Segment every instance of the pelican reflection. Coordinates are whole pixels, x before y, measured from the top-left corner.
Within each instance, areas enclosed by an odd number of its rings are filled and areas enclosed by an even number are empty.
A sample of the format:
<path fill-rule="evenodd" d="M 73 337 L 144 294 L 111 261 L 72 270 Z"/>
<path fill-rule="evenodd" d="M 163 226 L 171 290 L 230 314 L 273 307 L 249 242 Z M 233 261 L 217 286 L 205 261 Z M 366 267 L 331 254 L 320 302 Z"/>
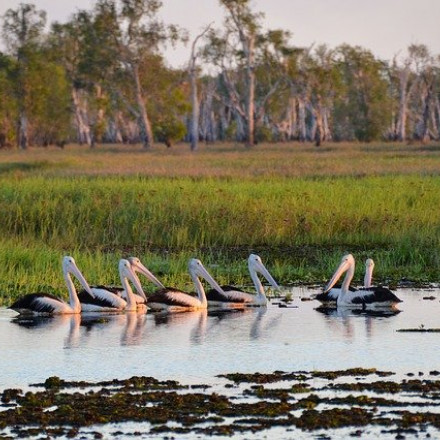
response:
<path fill-rule="evenodd" d="M 241 309 L 236 309 L 217 311 L 209 311 L 208 316 L 215 318 L 209 322 L 211 322 L 210 331 L 217 326 L 232 323 L 236 320 L 247 322 L 251 322 L 251 324 L 249 332 L 250 338 L 255 340 L 260 338 L 265 332 L 269 331 L 278 325 L 281 321 L 282 317 L 282 312 L 271 317 L 266 323 L 264 318 L 268 311 L 268 308 L 261 308 L 249 307 Z"/>
<path fill-rule="evenodd" d="M 336 330 L 341 322 L 344 328 L 345 336 L 352 338 L 354 335 L 354 325 L 357 319 L 364 319 L 367 337 L 371 339 L 373 332 L 374 324 L 385 318 L 390 318 L 400 313 L 401 311 L 397 309 L 376 310 L 368 309 L 355 309 L 337 308 L 319 307 L 314 309 L 327 317 L 326 321 L 330 327 Z"/>
<path fill-rule="evenodd" d="M 29 330 L 48 329 L 54 330 L 64 325 L 70 321 L 70 315 L 61 314 L 56 316 L 24 315 L 19 315 L 11 319 L 11 323 L 18 325 Z"/>
<path fill-rule="evenodd" d="M 146 322 L 146 315 L 143 311 L 141 312 L 128 312 L 124 314 L 126 321 L 121 337 L 121 345 L 138 345 L 141 343 L 144 329 Z"/>
<path fill-rule="evenodd" d="M 161 312 L 153 314 L 155 326 L 174 327 L 190 327 L 190 341 L 197 344 L 203 343 L 206 332 L 206 326 L 208 313 L 207 309 L 201 309 L 199 310 L 195 310 L 184 313 L 175 313 Z"/>

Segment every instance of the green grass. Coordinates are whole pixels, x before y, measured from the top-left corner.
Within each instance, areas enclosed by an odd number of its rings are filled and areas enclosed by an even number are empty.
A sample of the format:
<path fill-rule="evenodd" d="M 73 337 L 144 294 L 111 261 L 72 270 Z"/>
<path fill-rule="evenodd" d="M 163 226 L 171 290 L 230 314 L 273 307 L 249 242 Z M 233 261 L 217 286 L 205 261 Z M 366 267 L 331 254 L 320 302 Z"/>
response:
<path fill-rule="evenodd" d="M 203 260 L 220 282 L 241 284 L 249 282 L 246 270 L 246 258 L 250 252 L 258 252 L 280 284 L 299 282 L 324 282 L 331 274 L 343 253 L 351 251 L 359 262 L 356 277 L 360 281 L 364 258 L 373 257 L 376 261 L 375 278 L 396 282 L 404 276 L 419 281 L 438 281 L 440 228 L 440 156 L 438 147 L 388 146 L 342 145 L 319 150 L 309 146 L 263 146 L 250 151 L 240 148 L 236 152 L 229 146 L 206 147 L 195 155 L 182 150 L 145 152 L 133 147 L 104 148 L 93 151 L 84 149 L 12 151 L 0 153 L 0 303 L 7 304 L 19 294 L 42 290 L 60 294 L 65 291 L 60 266 L 61 255 L 72 254 L 90 283 L 118 283 L 116 264 L 121 256 L 137 255 L 169 285 L 191 288 L 186 269 L 188 259 L 195 256 Z"/>

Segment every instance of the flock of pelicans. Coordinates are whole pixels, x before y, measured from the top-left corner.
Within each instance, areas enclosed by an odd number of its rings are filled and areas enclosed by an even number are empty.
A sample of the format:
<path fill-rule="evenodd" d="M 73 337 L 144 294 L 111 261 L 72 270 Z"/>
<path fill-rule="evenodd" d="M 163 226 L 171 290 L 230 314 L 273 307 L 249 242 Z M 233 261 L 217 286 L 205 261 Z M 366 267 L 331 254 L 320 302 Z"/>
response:
<path fill-rule="evenodd" d="M 119 271 L 122 287 L 90 286 L 84 277 L 71 256 L 64 256 L 62 264 L 63 272 L 69 294 L 69 303 L 50 294 L 36 293 L 26 295 L 15 302 L 9 308 L 21 314 L 51 315 L 56 314 L 77 314 L 83 312 L 106 312 L 145 311 L 149 309 L 156 311 L 178 312 L 209 308 L 239 308 L 247 306 L 267 306 L 267 299 L 263 285 L 258 275 L 262 275 L 275 290 L 280 288 L 264 265 L 259 255 L 251 254 L 248 259 L 249 271 L 257 293 L 249 293 L 235 287 L 219 285 L 198 259 L 191 259 L 189 263 L 189 272 L 195 286 L 197 296 L 170 287 L 166 287 L 135 257 L 119 260 Z M 392 308 L 401 301 L 387 288 L 380 286 L 371 286 L 372 275 L 374 264 L 371 258 L 367 260 L 363 287 L 356 289 L 349 287 L 355 272 L 355 261 L 353 255 L 349 254 L 344 256 L 338 268 L 322 293 L 314 297 L 326 306 L 342 308 Z M 138 277 L 138 273 L 143 275 L 157 286 L 157 290 L 147 298 Z M 71 275 L 77 278 L 83 289 L 77 294 Z M 206 292 L 200 278 L 206 280 L 212 288 Z M 346 274 L 341 286 L 334 287 L 344 272 Z M 137 293 L 132 292 L 131 281 Z"/>

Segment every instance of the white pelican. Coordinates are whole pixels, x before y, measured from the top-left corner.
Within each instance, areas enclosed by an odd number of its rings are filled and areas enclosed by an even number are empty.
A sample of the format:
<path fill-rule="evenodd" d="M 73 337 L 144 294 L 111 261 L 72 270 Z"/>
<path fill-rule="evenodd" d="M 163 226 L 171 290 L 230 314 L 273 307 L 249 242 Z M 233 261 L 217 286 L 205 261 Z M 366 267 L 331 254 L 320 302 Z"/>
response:
<path fill-rule="evenodd" d="M 212 289 L 206 293 L 209 307 L 233 308 L 247 306 L 267 306 L 267 298 L 265 294 L 264 288 L 258 276 L 258 272 L 266 278 L 266 279 L 275 289 L 279 289 L 278 285 L 266 268 L 262 262 L 261 258 L 257 255 L 251 254 L 248 259 L 248 268 L 256 290 L 256 294 L 249 293 L 232 286 L 221 286 L 222 291 L 218 291 L 217 289 Z"/>
<path fill-rule="evenodd" d="M 341 286 L 336 287 L 332 287 L 329 291 L 325 292 L 315 295 L 313 299 L 318 300 L 326 306 L 336 306 L 338 296 L 340 295 L 341 290 Z M 374 261 L 370 258 L 366 260 L 365 267 L 364 284 L 363 288 L 367 288 L 371 287 L 372 276 L 374 268 Z M 350 291 L 354 292 L 356 291 L 355 287 L 349 286 Z"/>
<path fill-rule="evenodd" d="M 93 297 L 86 291 L 82 290 L 78 296 L 84 312 L 109 312 L 132 311 L 136 311 L 140 305 L 136 302 L 129 280 L 133 283 L 138 293 L 142 296 L 146 303 L 146 297 L 140 284 L 139 280 L 135 274 L 129 261 L 123 258 L 119 262 L 119 270 L 122 286 L 127 296 L 127 300 L 125 300 L 116 293 L 114 293 L 107 287 L 100 286 L 92 287 Z M 115 287 L 114 292 L 119 291 Z M 146 309 L 145 305 L 142 307 Z"/>
<path fill-rule="evenodd" d="M 177 312 L 201 309 L 207 309 L 207 301 L 204 288 L 199 278 L 200 277 L 204 278 L 212 287 L 221 291 L 223 290 L 204 267 L 200 260 L 196 259 L 191 259 L 189 263 L 189 271 L 197 292 L 198 297 L 195 297 L 178 289 L 167 287 L 157 291 L 148 297 L 148 307 L 153 310 L 173 312 Z"/>
<path fill-rule="evenodd" d="M 393 307 L 398 303 L 402 301 L 387 288 L 383 287 L 368 287 L 352 291 L 349 290 L 349 285 L 354 275 L 355 265 L 354 257 L 350 254 L 348 254 L 343 257 L 339 266 L 332 278 L 327 285 L 324 292 L 328 292 L 334 285 L 344 272 L 346 272 L 337 301 L 337 307 L 349 307 L 353 308 L 357 307 L 366 308 L 385 308 Z"/>
<path fill-rule="evenodd" d="M 65 256 L 62 261 L 62 266 L 64 278 L 66 282 L 69 294 L 69 303 L 66 302 L 50 294 L 42 293 L 38 293 L 28 294 L 13 303 L 9 308 L 16 311 L 21 314 L 40 314 L 44 315 L 61 314 L 77 314 L 81 312 L 81 305 L 73 282 L 71 278 L 70 274 L 74 275 L 92 298 L 94 296 L 93 292 L 82 274 L 76 265 L 75 260 L 70 256 Z"/>
<path fill-rule="evenodd" d="M 139 258 L 135 257 L 129 257 L 128 259 L 135 274 L 139 273 L 143 275 L 160 289 L 164 289 L 165 287 L 153 274 L 153 273 L 146 268 L 142 263 Z M 134 294 L 135 299 L 138 304 L 146 304 L 146 299 L 140 295 Z M 126 293 L 124 289 L 120 289 L 118 293 L 122 298 L 126 299 Z"/>
<path fill-rule="evenodd" d="M 125 289 L 122 287 L 98 285 L 100 286 L 92 286 L 92 288 L 99 297 L 103 299 L 107 298 L 116 308 L 123 308 L 125 300 L 127 302 L 127 295 Z M 164 288 L 163 284 L 145 267 L 137 257 L 129 257 L 128 260 L 134 273 L 140 273 L 145 276 L 159 288 Z M 139 308 L 143 309 L 147 301 L 146 296 L 144 295 L 133 293 L 134 297 Z M 85 295 L 82 291 L 79 294 L 80 300 Z M 124 301 L 114 298 L 115 295 Z"/>

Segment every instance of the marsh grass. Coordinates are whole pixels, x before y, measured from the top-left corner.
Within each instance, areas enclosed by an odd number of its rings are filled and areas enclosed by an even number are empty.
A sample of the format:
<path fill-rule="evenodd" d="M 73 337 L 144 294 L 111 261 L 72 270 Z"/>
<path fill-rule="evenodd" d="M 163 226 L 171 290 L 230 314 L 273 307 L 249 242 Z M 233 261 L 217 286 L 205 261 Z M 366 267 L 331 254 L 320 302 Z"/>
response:
<path fill-rule="evenodd" d="M 437 142 L 428 145 L 418 144 L 381 143 L 361 144 L 346 143 L 338 144 L 327 144 L 319 149 L 310 144 L 290 143 L 280 144 L 260 144 L 250 149 L 234 144 L 216 144 L 200 145 L 200 150 L 195 153 L 190 152 L 187 144 L 177 145 L 170 149 L 158 144 L 150 151 L 144 151 L 141 146 L 123 145 L 99 146 L 93 149 L 83 146 L 67 146 L 63 150 L 55 147 L 43 148 L 31 148 L 24 152 L 15 150 L 0 151 L 0 174 L 19 175 L 29 174 L 51 176 L 82 175 L 121 175 L 128 176 L 137 175 L 171 177 L 198 177 L 221 178 L 235 177 L 240 178 L 266 177 L 360 176 L 409 174 L 438 175 L 440 171 L 440 146 Z"/>
<path fill-rule="evenodd" d="M 117 261 L 121 256 L 138 255 L 166 284 L 192 289 L 186 270 L 188 258 L 199 257 L 219 281 L 224 283 L 249 284 L 246 261 L 249 252 L 258 252 L 280 284 L 303 282 L 325 282 L 336 267 L 343 253 L 353 252 L 358 262 L 356 278 L 361 281 L 364 259 L 372 256 L 377 263 L 374 277 L 395 283 L 403 277 L 424 281 L 438 281 L 440 226 L 439 214 L 440 198 L 440 154 L 438 146 L 331 145 L 322 149 L 300 145 L 280 145 L 261 147 L 250 150 L 223 145 L 204 147 L 198 154 L 191 154 L 179 147 L 170 152 L 160 149 L 147 153 L 136 147 L 107 147 L 90 150 L 78 147 L 57 150 L 32 149 L 26 153 L 12 151 L 0 153 L 0 235 L 0 290 L 5 304 L 18 294 L 41 290 L 56 293 L 65 291 L 60 265 L 61 256 L 67 254 L 74 256 L 90 283 L 118 284 Z"/>

